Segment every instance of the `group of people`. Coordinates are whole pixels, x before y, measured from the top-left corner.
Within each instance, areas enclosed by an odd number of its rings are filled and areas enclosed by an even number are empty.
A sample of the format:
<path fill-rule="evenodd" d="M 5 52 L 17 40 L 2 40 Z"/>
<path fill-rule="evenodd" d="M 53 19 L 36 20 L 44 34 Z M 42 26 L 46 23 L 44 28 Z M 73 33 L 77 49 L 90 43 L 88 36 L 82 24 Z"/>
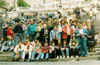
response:
<path fill-rule="evenodd" d="M 87 52 L 88 52 L 87 48 L 91 50 L 91 48 L 94 52 L 95 50 L 94 48 L 96 44 L 94 36 L 95 35 L 94 28 L 94 27 L 91 20 L 91 16 L 89 17 L 90 19 L 83 20 L 85 19 L 83 19 L 80 23 L 78 20 L 79 16 L 78 11 L 77 11 L 73 13 L 77 15 L 71 19 L 69 19 L 65 16 L 61 16 L 63 15 L 59 12 L 55 14 L 49 14 L 41 15 L 43 14 L 38 15 L 38 14 L 33 15 L 29 15 L 27 16 L 22 14 L 20 18 L 20 20 L 18 17 L 12 20 L 14 21 L 13 25 L 9 24 L 7 27 L 7 23 L 4 23 L 4 30 L 3 36 L 0 41 L 0 51 L 3 52 L 13 52 L 12 56 L 12 60 L 17 59 L 22 60 L 20 61 L 25 61 L 25 59 L 28 59 L 28 61 L 42 60 L 42 62 L 45 58 L 47 60 L 51 58 L 51 59 L 56 58 L 65 58 L 82 57 L 87 57 Z"/>

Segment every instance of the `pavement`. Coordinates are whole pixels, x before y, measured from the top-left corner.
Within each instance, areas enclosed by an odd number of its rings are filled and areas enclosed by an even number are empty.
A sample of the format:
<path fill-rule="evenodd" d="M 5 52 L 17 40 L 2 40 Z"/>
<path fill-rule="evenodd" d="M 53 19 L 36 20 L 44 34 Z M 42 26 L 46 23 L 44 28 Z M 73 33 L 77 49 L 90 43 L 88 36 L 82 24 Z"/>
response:
<path fill-rule="evenodd" d="M 60 62 L 62 61 L 56 62 L 0 62 L 0 65 L 100 65 L 100 61 L 96 61 L 94 60 L 92 61 L 76 61 L 78 62 L 74 61 L 70 61 L 64 62 L 66 61 L 62 62 L 64 61 Z"/>

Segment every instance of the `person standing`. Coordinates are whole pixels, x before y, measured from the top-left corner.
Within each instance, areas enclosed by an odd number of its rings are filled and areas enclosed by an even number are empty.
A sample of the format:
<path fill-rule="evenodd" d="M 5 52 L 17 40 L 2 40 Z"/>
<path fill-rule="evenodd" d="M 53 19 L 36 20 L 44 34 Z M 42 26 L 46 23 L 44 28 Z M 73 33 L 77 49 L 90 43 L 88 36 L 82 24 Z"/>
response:
<path fill-rule="evenodd" d="M 31 43 L 34 39 L 35 37 L 35 34 L 36 24 L 34 24 L 33 20 L 31 20 L 31 24 L 28 26 L 27 31 L 28 35 L 29 35 Z"/>
<path fill-rule="evenodd" d="M 88 33 L 87 29 L 82 28 L 82 24 L 79 25 L 79 30 L 76 31 L 76 35 L 80 48 L 80 52 L 81 56 L 87 56 L 87 37 Z"/>
<path fill-rule="evenodd" d="M 55 25 L 53 30 L 51 30 L 50 35 L 50 39 L 51 43 L 53 40 L 56 46 L 57 45 L 59 40 L 61 41 L 61 35 L 59 31 L 57 29 L 57 25 L 56 27 Z"/>

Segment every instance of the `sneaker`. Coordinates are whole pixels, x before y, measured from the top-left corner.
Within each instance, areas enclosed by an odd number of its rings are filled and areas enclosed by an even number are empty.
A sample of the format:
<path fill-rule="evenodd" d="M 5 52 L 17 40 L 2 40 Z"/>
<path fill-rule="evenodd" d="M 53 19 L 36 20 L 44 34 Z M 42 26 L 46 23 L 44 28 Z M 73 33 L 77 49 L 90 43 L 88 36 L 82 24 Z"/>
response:
<path fill-rule="evenodd" d="M 73 56 L 70 57 L 73 58 Z"/>
<path fill-rule="evenodd" d="M 76 56 L 77 59 L 79 56 Z"/>
<path fill-rule="evenodd" d="M 62 56 L 59 57 L 62 58 Z"/>
<path fill-rule="evenodd" d="M 59 57 L 60 56 L 57 56 L 57 60 Z"/>
<path fill-rule="evenodd" d="M 26 60 L 29 62 L 30 62 L 30 59 Z"/>
<path fill-rule="evenodd" d="M 65 58 L 65 56 L 62 57 Z"/>
<path fill-rule="evenodd" d="M 66 57 L 69 58 L 69 56 Z"/>

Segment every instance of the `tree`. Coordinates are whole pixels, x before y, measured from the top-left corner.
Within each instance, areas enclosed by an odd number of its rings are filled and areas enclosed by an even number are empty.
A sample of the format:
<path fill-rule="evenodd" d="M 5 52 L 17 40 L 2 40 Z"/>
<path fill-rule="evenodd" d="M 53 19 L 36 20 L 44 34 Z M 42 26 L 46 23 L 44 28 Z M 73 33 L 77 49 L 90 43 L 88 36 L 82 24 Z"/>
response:
<path fill-rule="evenodd" d="M 30 7 L 29 3 L 28 5 L 24 0 L 18 0 L 17 3 L 18 7 Z"/>
<path fill-rule="evenodd" d="M 5 1 L 6 0 L 0 0 L 0 6 L 6 6 L 7 5 Z"/>

